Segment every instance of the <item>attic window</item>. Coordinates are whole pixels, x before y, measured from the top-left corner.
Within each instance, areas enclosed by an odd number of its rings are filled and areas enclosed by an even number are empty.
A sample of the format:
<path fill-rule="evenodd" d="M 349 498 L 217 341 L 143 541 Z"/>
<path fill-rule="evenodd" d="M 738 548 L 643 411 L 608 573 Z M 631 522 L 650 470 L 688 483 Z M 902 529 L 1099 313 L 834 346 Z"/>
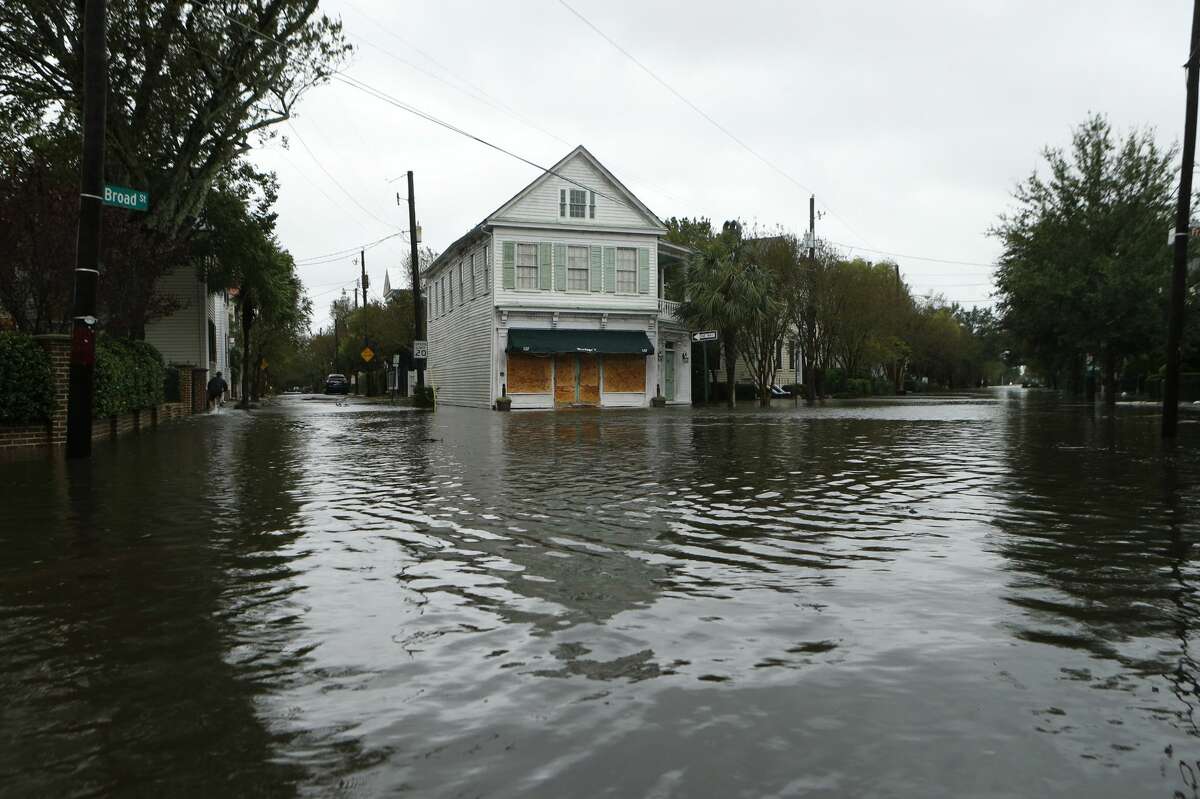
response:
<path fill-rule="evenodd" d="M 579 218 L 595 218 L 595 193 L 584 189 L 560 189 L 560 217 Z"/>

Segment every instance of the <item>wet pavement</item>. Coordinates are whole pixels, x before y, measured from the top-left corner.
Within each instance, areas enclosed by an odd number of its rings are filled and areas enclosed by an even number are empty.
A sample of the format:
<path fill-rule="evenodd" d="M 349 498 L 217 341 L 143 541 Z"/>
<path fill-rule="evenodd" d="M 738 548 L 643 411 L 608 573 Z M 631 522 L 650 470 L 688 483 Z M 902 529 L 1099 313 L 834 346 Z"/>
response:
<path fill-rule="evenodd" d="M 1059 403 L 1045 393 L 1003 389 L 971 396 L 792 408 L 502 414 L 443 407 L 434 416 L 384 405 L 290 396 L 252 416 L 228 411 L 98 447 L 91 463 L 0 462 L 0 792 L 6 796 L 293 795 L 464 797 L 1080 796 L 1197 798 L 1200 779 L 1197 546 L 1200 535 L 1200 417 L 1186 417 L 1178 450 L 1163 449 L 1150 409 L 1121 409 L 1114 417 Z"/>

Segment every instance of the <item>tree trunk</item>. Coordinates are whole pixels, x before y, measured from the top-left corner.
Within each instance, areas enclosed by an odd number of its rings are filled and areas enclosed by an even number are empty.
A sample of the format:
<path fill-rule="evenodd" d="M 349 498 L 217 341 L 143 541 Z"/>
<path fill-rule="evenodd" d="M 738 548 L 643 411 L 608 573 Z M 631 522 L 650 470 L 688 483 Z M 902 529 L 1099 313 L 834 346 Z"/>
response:
<path fill-rule="evenodd" d="M 249 409 L 251 389 L 250 346 L 250 334 L 253 323 L 253 305 L 246 297 L 240 297 L 242 334 L 241 395 L 238 407 L 245 410 Z"/>
<path fill-rule="evenodd" d="M 1115 406 L 1117 397 L 1117 361 L 1115 352 L 1110 348 L 1105 349 L 1103 366 L 1104 370 L 1104 401 L 1105 405 L 1111 407 Z"/>
<path fill-rule="evenodd" d="M 733 409 L 736 405 L 736 388 L 735 384 L 736 368 L 736 349 L 732 334 L 728 331 L 723 331 L 725 355 L 725 361 L 727 392 L 727 407 Z"/>

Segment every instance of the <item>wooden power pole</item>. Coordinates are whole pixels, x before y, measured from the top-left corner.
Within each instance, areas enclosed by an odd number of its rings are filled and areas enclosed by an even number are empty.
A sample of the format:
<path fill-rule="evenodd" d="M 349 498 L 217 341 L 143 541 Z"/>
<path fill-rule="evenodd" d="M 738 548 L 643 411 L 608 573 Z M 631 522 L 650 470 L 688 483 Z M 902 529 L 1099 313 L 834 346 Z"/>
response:
<path fill-rule="evenodd" d="M 407 174 L 409 217 L 409 235 L 411 250 L 411 282 L 413 302 L 414 341 L 424 340 L 424 326 L 420 284 L 419 245 L 418 229 L 416 220 L 415 203 L 414 174 L 410 169 Z M 416 397 L 423 398 L 425 362 L 414 359 L 417 373 Z"/>
<path fill-rule="evenodd" d="M 1162 415 L 1162 437 L 1173 439 L 1177 433 L 1180 386 L 1180 367 L 1185 309 L 1188 240 L 1190 233 L 1190 204 L 1195 153 L 1198 95 L 1200 82 L 1200 0 L 1195 0 L 1187 65 L 1185 126 L 1179 192 L 1174 235 L 1174 256 L 1168 326 L 1167 356 Z"/>
<path fill-rule="evenodd" d="M 68 458 L 85 458 L 91 455 L 94 382 L 97 283 L 99 278 L 102 208 L 104 189 L 104 153 L 106 122 L 107 64 L 106 45 L 106 0 L 86 0 L 83 24 L 84 61 L 83 68 L 83 129 L 79 217 L 74 285 L 72 346 L 70 355 L 66 442 L 66 453 Z"/>
<path fill-rule="evenodd" d="M 367 291 L 369 283 L 365 269 L 365 248 L 360 251 L 361 282 L 363 305 L 365 309 L 367 303 Z"/>

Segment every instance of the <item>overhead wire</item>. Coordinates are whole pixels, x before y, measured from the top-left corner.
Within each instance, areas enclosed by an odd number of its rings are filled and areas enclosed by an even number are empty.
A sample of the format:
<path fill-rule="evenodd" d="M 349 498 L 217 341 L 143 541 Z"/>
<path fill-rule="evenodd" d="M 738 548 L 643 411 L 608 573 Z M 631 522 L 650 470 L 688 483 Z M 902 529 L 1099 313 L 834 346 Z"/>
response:
<path fill-rule="evenodd" d="M 310 262 L 316 262 L 328 259 L 336 259 L 353 254 L 362 250 L 368 250 L 386 241 L 401 235 L 405 235 L 404 231 L 398 231 L 379 238 L 367 243 L 320 255 L 307 257 L 302 259 L 296 259 L 297 265 L 309 265 Z"/>
<path fill-rule="evenodd" d="M 322 163 L 300 135 L 294 124 L 289 120 L 287 124 L 293 134 L 318 167 L 347 197 L 356 206 L 370 217 L 390 228 L 396 228 L 395 224 L 384 219 L 368 209 L 344 187 Z"/>
<path fill-rule="evenodd" d="M 581 13 L 564 0 L 559 0 L 561 5 L 668 91 L 755 158 L 790 182 L 804 191 L 815 197 L 816 192 L 760 153 L 698 106 L 597 26 Z M 841 221 L 848 231 L 865 242 L 869 242 L 865 237 L 855 231 L 851 225 L 826 202 L 819 201 L 828 213 Z"/>
<path fill-rule="evenodd" d="M 332 78 L 411 114 L 465 137 L 547 174 L 553 175 L 571 184 L 627 207 L 633 207 L 627 202 L 535 162 L 508 149 L 431 114 L 363 81 L 343 73 L 335 73 Z M 812 190 L 760 154 L 672 87 L 563 0 L 558 0 L 561 4 L 681 100 L 758 159 L 800 188 L 814 195 Z M 908 259 L 985 268 L 995 268 L 996 264 L 901 254 L 853 244 L 854 249 Z M 289 122 L 289 126 L 315 162 L 352 201 L 368 214 L 389 227 L 394 225 L 379 218 L 363 207 L 321 164 Z M 224 18 L 267 41 L 286 48 L 285 43 L 222 12 L 216 12 Z M 826 203 L 821 202 L 827 212 L 841 221 L 849 231 L 865 241 L 866 239 L 852 229 L 849 224 Z M 851 247 L 852 245 L 830 242 L 838 246 Z"/>

